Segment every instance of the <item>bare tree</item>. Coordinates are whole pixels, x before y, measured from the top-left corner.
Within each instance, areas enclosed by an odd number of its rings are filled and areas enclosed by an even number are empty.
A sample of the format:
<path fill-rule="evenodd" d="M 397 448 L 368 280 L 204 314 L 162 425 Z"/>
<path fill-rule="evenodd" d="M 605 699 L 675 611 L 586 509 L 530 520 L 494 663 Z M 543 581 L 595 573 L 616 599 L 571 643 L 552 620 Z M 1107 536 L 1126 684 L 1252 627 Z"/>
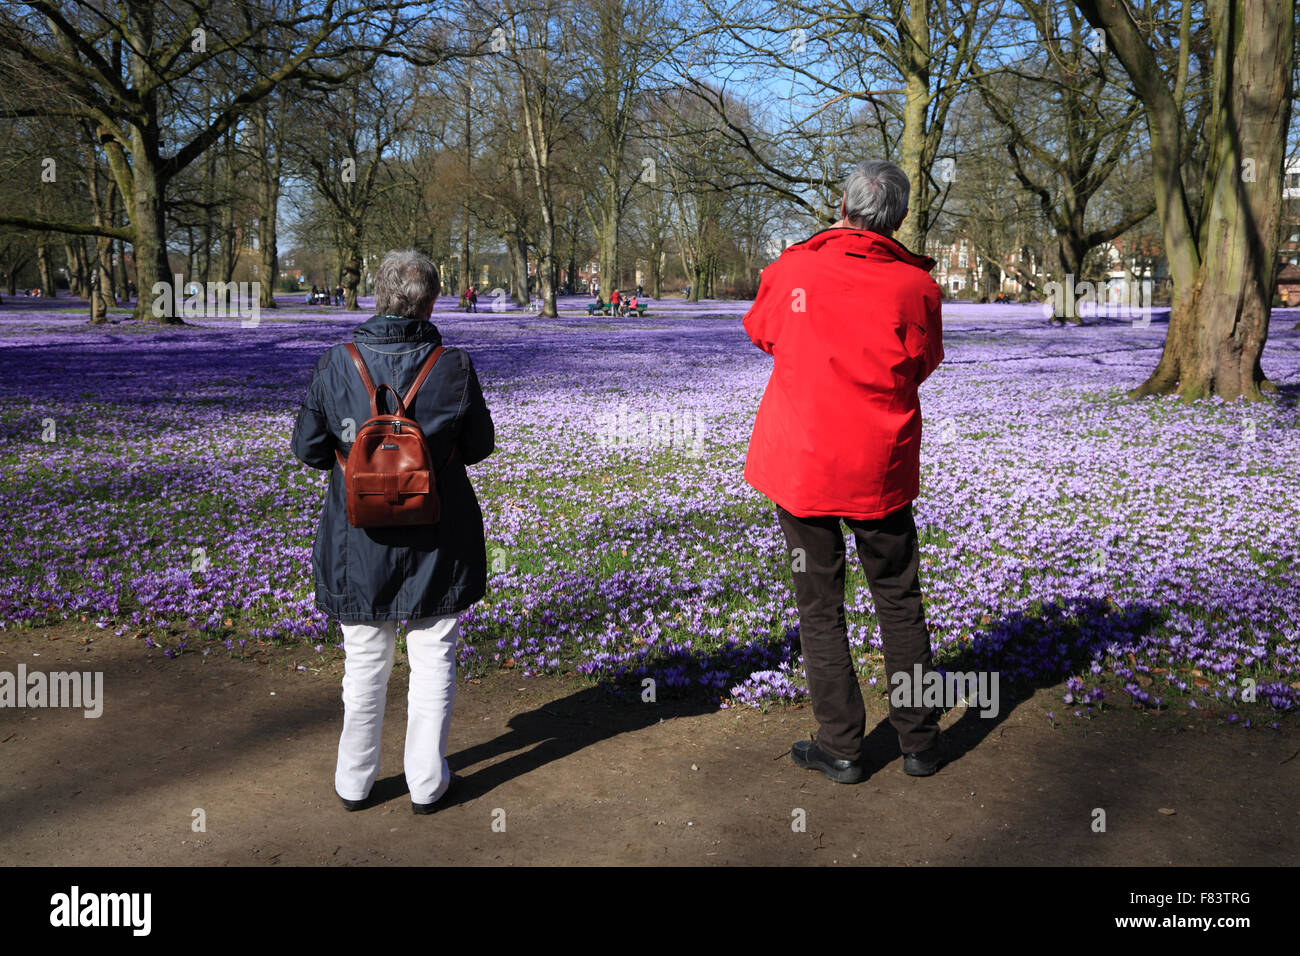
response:
<path fill-rule="evenodd" d="M 775 138 L 785 147 L 774 153 L 741 126 L 727 122 L 736 142 L 751 151 L 769 188 L 819 215 L 827 223 L 837 218 L 838 187 L 850 162 L 864 157 L 847 153 L 847 142 L 874 142 L 876 153 L 897 163 L 910 179 L 909 214 L 895 237 L 908 248 L 922 248 L 931 223 L 937 218 L 951 179 L 952 163 L 940 163 L 943 132 L 949 111 L 972 77 L 973 54 L 986 43 L 1004 0 L 833 0 L 827 4 L 793 0 L 776 8 L 749 0 L 736 0 L 730 6 L 710 5 L 719 42 L 712 57 L 736 70 L 753 65 L 765 79 L 777 74 L 789 77 L 788 116 Z M 727 87 L 727 83 L 692 84 L 697 93 Z M 725 105 L 716 95 L 705 97 L 726 119 Z M 851 104 L 867 106 L 865 130 L 859 125 L 864 114 L 851 111 Z"/>
<path fill-rule="evenodd" d="M 75 234 L 107 236 L 132 243 L 140 292 L 136 316 L 150 319 L 145 292 L 169 272 L 165 223 L 167 188 L 177 175 L 206 152 L 257 103 L 291 77 L 310 77 L 321 83 L 346 79 L 330 62 L 345 50 L 367 54 L 350 58 L 348 70 L 366 70 L 410 24 L 402 19 L 405 3 L 330 0 L 322 5 L 293 0 L 32 0 L 0 9 L 0 88 L 8 92 L 0 116 L 53 115 L 84 118 L 93 123 L 118 190 L 128 201 L 130 224 L 121 227 L 51 218 L 0 217 L 0 223 Z M 216 72 L 240 77 L 207 116 L 191 117 L 187 92 Z M 250 57 L 243 56 L 273 35 L 277 42 Z M 163 139 L 181 133 L 175 142 Z"/>
<path fill-rule="evenodd" d="M 483 12 L 484 22 L 494 23 L 488 43 L 494 56 L 485 61 L 486 68 L 503 71 L 518 91 L 525 144 L 540 220 L 536 230 L 538 257 L 538 279 L 543 316 L 556 317 L 556 288 L 558 275 L 556 189 L 564 140 L 582 103 L 576 91 L 576 77 L 581 69 L 579 37 L 569 28 L 572 19 L 569 0 L 537 0 L 529 7 L 507 0 L 497 12 L 490 8 Z"/>
<path fill-rule="evenodd" d="M 329 225 L 340 260 L 339 283 L 344 291 L 346 309 L 356 309 L 366 246 L 366 231 L 381 194 L 400 188 L 401 176 L 389 165 L 389 149 L 411 129 L 415 86 L 393 70 L 377 68 L 357 73 L 339 89 L 299 98 L 296 107 L 290 154 L 298 167 L 308 173 L 313 190 L 327 203 Z"/>
<path fill-rule="evenodd" d="M 1087 253 L 1131 229 L 1155 210 L 1154 198 L 1145 194 L 1101 222 L 1096 214 L 1089 216 L 1089 204 L 1121 166 L 1133 166 L 1136 139 L 1134 126 L 1142 110 L 1136 99 L 1111 81 L 1101 43 L 1070 3 L 1051 0 L 1019 0 L 1034 30 L 1039 56 L 975 72 L 976 86 L 989 112 L 1005 134 L 1005 148 L 1018 183 L 1038 200 L 1042 214 L 1055 231 L 1061 272 L 1081 277 Z"/>

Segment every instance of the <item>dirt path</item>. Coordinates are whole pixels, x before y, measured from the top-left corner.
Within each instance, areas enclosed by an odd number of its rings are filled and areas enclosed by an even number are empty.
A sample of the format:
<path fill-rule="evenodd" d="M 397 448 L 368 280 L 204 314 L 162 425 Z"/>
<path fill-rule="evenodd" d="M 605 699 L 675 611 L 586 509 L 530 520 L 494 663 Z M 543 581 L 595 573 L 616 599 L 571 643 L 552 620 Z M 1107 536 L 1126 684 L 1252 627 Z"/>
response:
<path fill-rule="evenodd" d="M 390 799 L 364 812 L 346 813 L 332 793 L 333 769 L 342 709 L 337 663 L 309 673 L 292 670 L 293 651 L 271 651 L 265 664 L 194 653 L 170 661 L 136 641 L 68 626 L 0 635 L 0 669 L 103 671 L 105 710 L 97 720 L 69 710 L 0 708 L 0 864 L 84 865 L 183 864 L 994 864 L 1295 864 L 1300 857 L 1300 762 L 1295 740 L 1284 733 L 1181 723 L 1191 719 L 1116 709 L 1092 721 L 1068 719 L 1053 729 L 1043 712 L 1064 710 L 1058 689 L 1045 689 L 994 721 L 967 715 L 948 732 L 958 758 L 932 779 L 905 777 L 882 702 L 869 701 L 871 779 L 857 787 L 839 786 L 791 764 L 787 748 L 815 727 L 808 706 L 758 711 L 713 711 L 700 704 L 627 702 L 563 678 L 523 678 L 506 671 L 460 687 L 453 719 L 450 763 L 465 779 L 454 804 L 433 816 L 413 816 L 401 776 L 406 670 L 396 668 L 390 690 L 380 785 Z M 1092 832 L 1095 807 L 1106 811 L 1106 833 Z M 206 814 L 206 833 L 191 829 L 196 807 Z"/>

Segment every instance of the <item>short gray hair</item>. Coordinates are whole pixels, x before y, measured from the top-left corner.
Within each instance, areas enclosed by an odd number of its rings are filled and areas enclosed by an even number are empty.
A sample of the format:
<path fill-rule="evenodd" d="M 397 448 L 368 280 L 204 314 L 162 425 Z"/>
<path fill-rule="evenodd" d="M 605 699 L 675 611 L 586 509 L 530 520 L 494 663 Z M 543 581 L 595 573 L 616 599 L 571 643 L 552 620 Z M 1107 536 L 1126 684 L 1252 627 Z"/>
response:
<path fill-rule="evenodd" d="M 430 259 L 415 250 L 395 251 L 387 252 L 377 268 L 374 281 L 376 314 L 425 319 L 425 313 L 437 298 L 440 290 L 440 278 L 436 267 Z"/>
<path fill-rule="evenodd" d="M 846 178 L 843 189 L 844 211 L 845 218 L 850 225 L 889 236 L 899 225 L 908 209 L 910 182 L 905 173 L 897 166 L 884 160 L 868 160 L 857 165 Z"/>

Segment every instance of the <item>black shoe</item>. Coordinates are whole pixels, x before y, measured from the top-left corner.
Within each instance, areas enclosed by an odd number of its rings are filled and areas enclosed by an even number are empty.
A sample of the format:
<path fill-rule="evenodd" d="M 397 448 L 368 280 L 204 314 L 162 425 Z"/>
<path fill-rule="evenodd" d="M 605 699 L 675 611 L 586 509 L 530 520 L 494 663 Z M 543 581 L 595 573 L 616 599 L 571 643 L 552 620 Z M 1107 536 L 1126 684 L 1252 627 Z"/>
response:
<path fill-rule="evenodd" d="M 796 741 L 791 748 L 792 759 L 800 767 L 821 772 L 834 782 L 848 784 L 859 783 L 866 777 L 861 760 L 852 761 L 830 757 L 818 748 L 814 740 Z"/>
<path fill-rule="evenodd" d="M 904 754 L 903 770 L 908 775 L 922 777 L 933 775 L 946 762 L 943 747 L 939 742 L 922 752 Z"/>
<path fill-rule="evenodd" d="M 336 790 L 336 795 L 346 810 L 351 811 L 356 811 L 364 809 L 369 805 L 370 800 L 369 796 L 360 800 L 349 800 L 341 797 Z"/>
<path fill-rule="evenodd" d="M 412 801 L 412 812 L 418 815 L 424 815 L 436 813 L 440 809 L 447 805 L 446 800 L 447 796 L 454 790 L 461 779 L 453 773 L 447 789 L 441 797 L 432 803 L 423 804 Z"/>

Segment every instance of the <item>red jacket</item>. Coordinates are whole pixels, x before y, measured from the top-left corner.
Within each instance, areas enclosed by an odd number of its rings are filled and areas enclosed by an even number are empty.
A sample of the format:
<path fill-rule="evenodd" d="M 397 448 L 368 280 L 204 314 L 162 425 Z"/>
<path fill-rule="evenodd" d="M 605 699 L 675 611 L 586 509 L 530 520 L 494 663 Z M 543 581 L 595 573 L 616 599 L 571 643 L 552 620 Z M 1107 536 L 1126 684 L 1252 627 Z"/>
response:
<path fill-rule="evenodd" d="M 752 431 L 744 475 L 751 485 L 796 517 L 837 516 L 864 520 L 879 518 L 907 504 L 918 496 L 921 417 L 917 388 L 943 360 L 940 289 L 928 273 L 935 261 L 912 253 L 891 238 L 863 230 L 831 228 L 787 249 L 763 271 L 756 300 L 744 319 L 744 328 L 755 345 L 774 356 L 774 365 Z"/>

